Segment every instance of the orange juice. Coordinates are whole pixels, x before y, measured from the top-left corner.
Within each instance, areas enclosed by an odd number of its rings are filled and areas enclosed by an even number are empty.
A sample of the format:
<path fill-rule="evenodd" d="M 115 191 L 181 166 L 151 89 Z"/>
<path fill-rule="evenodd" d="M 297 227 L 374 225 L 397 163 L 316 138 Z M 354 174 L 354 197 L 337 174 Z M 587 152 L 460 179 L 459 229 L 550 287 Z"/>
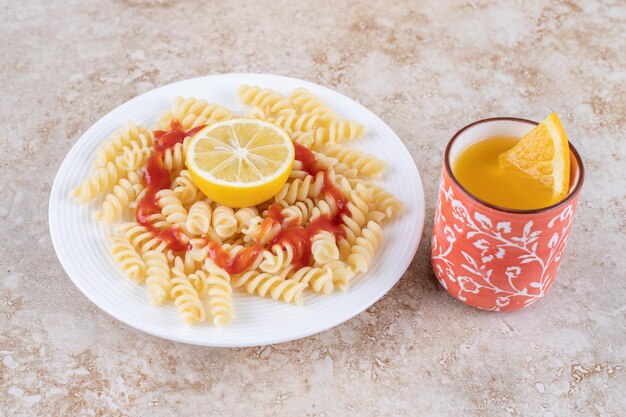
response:
<path fill-rule="evenodd" d="M 457 180 L 464 189 L 474 196 L 491 204 L 506 208 L 524 210 L 536 209 L 550 206 L 558 202 L 551 189 L 510 164 L 500 164 L 499 155 L 507 151 L 517 144 L 519 138 L 499 137 L 491 137 L 477 142 L 460 152 L 452 167 L 453 173 Z"/>

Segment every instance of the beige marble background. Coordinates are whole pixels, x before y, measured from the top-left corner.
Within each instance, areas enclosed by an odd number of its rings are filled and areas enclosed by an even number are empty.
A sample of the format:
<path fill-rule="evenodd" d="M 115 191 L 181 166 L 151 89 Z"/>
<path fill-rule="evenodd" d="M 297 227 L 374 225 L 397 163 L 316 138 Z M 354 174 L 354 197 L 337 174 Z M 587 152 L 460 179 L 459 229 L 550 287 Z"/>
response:
<path fill-rule="evenodd" d="M 626 414 L 626 237 L 626 125 L 626 4 L 621 1 L 345 1 L 292 2 L 280 0 L 258 2 L 134 0 L 101 2 L 73 1 L 1 1 L 0 11 L 0 416 L 167 416 L 171 415 L 310 416 L 622 416 Z M 141 93 L 170 82 L 201 75 L 234 71 L 266 72 L 299 77 L 332 87 L 358 100 L 383 118 L 406 143 L 422 174 L 427 200 L 427 229 L 414 262 L 396 287 L 370 310 L 327 332 L 291 343 L 247 349 L 211 349 L 178 344 L 148 336 L 123 325 L 97 309 L 73 285 L 57 261 L 47 229 L 47 202 L 53 178 L 66 152 L 91 124 L 117 105 Z M 442 152 L 449 137 L 460 127 L 478 118 L 506 115 L 540 119 L 552 111 L 559 111 L 571 139 L 586 161 L 587 177 L 565 261 L 553 290 L 544 301 L 525 311 L 507 314 L 486 313 L 459 305 L 438 286 L 429 267 L 428 245 Z"/>

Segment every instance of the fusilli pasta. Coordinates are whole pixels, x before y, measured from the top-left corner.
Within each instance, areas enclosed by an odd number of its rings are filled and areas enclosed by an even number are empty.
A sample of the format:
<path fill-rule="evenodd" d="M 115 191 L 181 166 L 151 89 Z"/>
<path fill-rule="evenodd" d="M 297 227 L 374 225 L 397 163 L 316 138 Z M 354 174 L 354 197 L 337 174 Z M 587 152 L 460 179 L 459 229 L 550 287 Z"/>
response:
<path fill-rule="evenodd" d="M 139 195 L 144 188 L 141 178 L 140 172 L 134 172 L 130 171 L 126 178 L 122 178 L 113 188 L 112 192 L 107 195 L 100 211 L 94 212 L 94 218 L 109 224 L 121 218 L 122 214 Z"/>
<path fill-rule="evenodd" d="M 293 107 L 289 100 L 270 89 L 262 89 L 257 86 L 242 85 L 238 88 L 237 92 L 242 103 L 256 107 L 262 110 L 265 116 L 285 110 L 292 109 Z"/>
<path fill-rule="evenodd" d="M 81 204 L 85 204 L 90 200 L 94 198 L 99 194 L 111 190 L 122 175 L 122 170 L 114 162 L 107 162 L 106 167 L 98 168 L 96 171 L 88 180 L 83 180 L 78 188 L 73 189 L 71 193 Z"/>
<path fill-rule="evenodd" d="M 111 252 L 115 261 L 126 275 L 134 281 L 140 283 L 145 279 L 146 269 L 146 265 L 129 240 L 123 236 L 111 236 Z"/>
<path fill-rule="evenodd" d="M 348 262 L 354 272 L 367 272 L 376 251 L 382 239 L 383 235 L 382 228 L 378 224 L 371 220 L 356 240 L 356 244 L 351 248 L 351 253 L 348 257 Z"/>
<path fill-rule="evenodd" d="M 298 200 L 303 200 L 307 198 L 319 196 L 324 185 L 324 172 L 320 172 L 315 175 L 307 175 L 304 180 L 296 179 L 291 182 L 288 182 L 278 193 L 274 199 L 278 202 L 283 201 L 283 200 L 289 204 L 293 204 Z"/>
<path fill-rule="evenodd" d="M 403 203 L 381 187 L 368 181 L 381 177 L 388 165 L 377 158 L 341 144 L 365 134 L 365 127 L 355 121 L 341 118 L 317 96 L 303 88 L 296 89 L 286 96 L 261 87 L 244 85 L 237 90 L 241 102 L 253 108 L 248 117 L 261 119 L 284 130 L 293 141 L 296 157 L 286 182 L 273 198 L 256 206 L 235 209 L 212 201 L 195 184 L 186 166 L 186 155 L 192 136 L 206 125 L 237 117 L 226 108 L 200 99 L 176 97 L 172 108 L 160 118 L 154 132 L 131 122 L 114 135 L 97 151 L 92 174 L 70 193 L 83 205 L 96 197 L 102 208 L 93 214 L 96 219 L 108 224 L 118 222 L 110 239 L 112 257 L 124 274 L 137 283 L 145 285 L 150 301 L 156 305 L 171 301 L 187 324 L 207 322 L 217 326 L 228 325 L 235 317 L 233 287 L 254 295 L 300 305 L 306 289 L 321 294 L 347 289 L 359 273 L 367 272 L 383 237 L 381 225 L 403 211 Z"/>
<path fill-rule="evenodd" d="M 183 129 L 185 130 L 223 120 L 233 117 L 233 113 L 227 109 L 217 104 L 208 103 L 207 101 L 190 98 L 185 99 L 181 97 L 176 97 L 174 107 L 172 112 L 168 113 L 162 117 L 159 124 L 161 129 L 167 129 L 171 124 L 172 119 L 178 120 L 181 124 Z"/>
<path fill-rule="evenodd" d="M 371 155 L 365 154 L 355 149 L 342 145 L 334 143 L 329 143 L 325 146 L 324 153 L 337 159 L 342 164 L 342 167 L 348 167 L 358 170 L 358 175 L 377 178 L 382 176 L 383 171 L 387 168 L 387 164 Z"/>
<path fill-rule="evenodd" d="M 325 264 L 339 259 L 339 249 L 338 249 L 335 236 L 331 233 L 326 231 L 321 231 L 312 237 L 311 252 L 316 263 Z"/>
<path fill-rule="evenodd" d="M 182 227 L 186 227 L 186 223 L 188 214 L 182 203 L 178 198 L 173 190 L 166 189 L 160 191 L 157 193 L 158 203 L 161 208 L 161 211 L 168 223 Z"/>
<path fill-rule="evenodd" d="M 189 210 L 186 221 L 186 230 L 192 235 L 199 236 L 205 234 L 207 234 L 211 225 L 212 211 L 211 205 L 206 202 L 201 200 L 194 203 Z"/>
<path fill-rule="evenodd" d="M 333 291 L 334 284 L 332 278 L 332 272 L 326 269 L 315 267 L 307 267 L 309 266 L 300 268 L 293 273 L 291 279 L 311 288 L 314 291 L 328 294 Z"/>
<path fill-rule="evenodd" d="M 144 126 L 138 126 L 134 123 L 131 120 L 126 127 L 113 134 L 110 140 L 106 142 L 103 146 L 96 151 L 96 161 L 93 163 L 95 168 L 105 168 L 109 162 L 114 162 L 120 156 L 121 156 L 126 148 L 132 147 L 133 143 L 138 143 L 144 146 L 152 146 L 152 137 L 150 132 Z"/>
<path fill-rule="evenodd" d="M 285 279 L 279 275 L 251 270 L 246 273 L 246 277 L 243 286 L 248 294 L 257 294 L 261 296 L 268 296 L 275 300 L 280 300 L 289 303 L 302 304 L 303 292 L 308 285 L 293 279 Z"/>
<path fill-rule="evenodd" d="M 193 204 L 197 199 L 206 197 L 201 193 L 200 194 L 198 187 L 194 184 L 188 171 L 186 169 L 180 171 L 179 175 L 174 179 L 173 184 L 173 188 L 174 192 L 183 205 L 188 205 Z"/>
<path fill-rule="evenodd" d="M 212 217 L 212 224 L 218 236 L 224 239 L 232 236 L 236 233 L 237 229 L 237 220 L 235 216 L 234 211 L 232 208 L 225 206 L 219 205 L 213 210 Z"/>
<path fill-rule="evenodd" d="M 321 121 L 325 123 L 329 123 L 337 118 L 332 109 L 316 96 L 304 88 L 297 88 L 290 93 L 288 97 L 289 101 L 301 112 L 319 116 Z"/>
<path fill-rule="evenodd" d="M 198 294 L 194 286 L 184 272 L 184 264 L 182 258 L 176 257 L 174 266 L 171 270 L 172 274 L 170 295 L 181 314 L 184 320 L 188 324 L 193 324 L 197 322 L 201 322 L 205 320 L 205 311 Z"/>
<path fill-rule="evenodd" d="M 144 253 L 142 257 L 147 267 L 146 270 L 146 282 L 147 290 L 150 300 L 154 305 L 158 305 L 164 302 L 168 297 L 171 287 L 171 278 L 169 265 L 165 254 L 156 250 L 151 250 Z"/>
<path fill-rule="evenodd" d="M 230 277 L 228 273 L 214 263 L 211 259 L 207 259 L 204 266 L 208 274 L 207 282 L 209 286 L 208 292 L 209 302 L 209 310 L 214 324 L 218 326 L 224 326 L 231 322 L 234 318 L 234 310 L 232 298 L 232 288 L 230 284 Z"/>

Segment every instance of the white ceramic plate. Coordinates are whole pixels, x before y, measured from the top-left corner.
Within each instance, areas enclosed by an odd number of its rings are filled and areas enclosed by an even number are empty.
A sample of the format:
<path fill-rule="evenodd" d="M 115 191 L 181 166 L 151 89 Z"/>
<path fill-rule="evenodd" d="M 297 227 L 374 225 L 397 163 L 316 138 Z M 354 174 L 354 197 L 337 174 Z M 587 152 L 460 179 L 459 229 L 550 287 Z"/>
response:
<path fill-rule="evenodd" d="M 101 309 L 130 326 L 155 336 L 186 343 L 219 347 L 255 346 L 289 341 L 317 333 L 337 325 L 359 314 L 387 293 L 405 272 L 417 249 L 424 226 L 424 195 L 419 173 L 409 153 L 399 138 L 384 122 L 363 106 L 338 92 L 306 81 L 281 76 L 260 74 L 221 74 L 191 79 L 164 86 L 141 95 L 114 109 L 87 130 L 69 152 L 58 171 L 51 193 L 49 209 L 50 230 L 54 246 L 62 266 L 79 290 Z M 228 327 L 218 328 L 207 324 L 185 326 L 174 306 L 153 307 L 149 302 L 145 288 L 130 281 L 119 271 L 108 252 L 106 238 L 107 228 L 91 219 L 99 201 L 86 207 L 78 205 L 69 195 L 71 189 L 89 175 L 96 148 L 130 119 L 139 124 L 153 127 L 161 114 L 170 108 L 176 96 L 192 96 L 221 104 L 241 115 L 250 111 L 238 102 L 235 88 L 244 83 L 272 89 L 284 94 L 298 87 L 305 87 L 326 101 L 340 116 L 358 121 L 367 127 L 366 136 L 353 142 L 353 146 L 389 162 L 390 169 L 381 184 L 404 202 L 406 210 L 402 216 L 384 226 L 384 240 L 377 253 L 370 271 L 358 279 L 348 291 L 325 296 L 306 293 L 303 306 L 295 306 L 238 293 L 234 295 L 236 318 Z"/>

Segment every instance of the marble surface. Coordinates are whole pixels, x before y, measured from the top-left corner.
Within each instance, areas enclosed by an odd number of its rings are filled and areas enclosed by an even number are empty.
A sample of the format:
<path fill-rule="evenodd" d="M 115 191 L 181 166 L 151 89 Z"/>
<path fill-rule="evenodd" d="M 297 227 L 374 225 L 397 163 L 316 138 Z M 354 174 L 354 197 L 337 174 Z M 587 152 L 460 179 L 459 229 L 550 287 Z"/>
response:
<path fill-rule="evenodd" d="M 0 416 L 146 415 L 337 416 L 622 416 L 626 414 L 626 259 L 624 255 L 626 230 L 626 5 L 619 1 L 429 1 L 397 2 L 321 1 L 309 4 L 279 0 L 258 2 L 134 0 L 91 2 L 2 1 L 0 8 L 0 79 L 2 87 L 0 117 Z M 54 175 L 68 149 L 91 124 L 120 103 L 162 84 L 206 74 L 244 71 L 282 74 L 315 81 L 351 96 L 381 116 L 404 140 L 421 172 L 427 199 L 427 228 L 414 262 L 394 290 L 367 311 L 329 331 L 291 343 L 247 349 L 211 349 L 171 343 L 133 330 L 100 311 L 75 288 L 57 261 L 48 233 L 47 202 Z M 552 111 L 559 111 L 571 139 L 585 159 L 587 176 L 570 241 L 556 285 L 546 299 L 525 311 L 503 314 L 486 313 L 460 305 L 439 287 L 430 269 L 428 245 L 443 149 L 449 137 L 460 127 L 482 117 L 509 115 L 539 119 Z"/>

